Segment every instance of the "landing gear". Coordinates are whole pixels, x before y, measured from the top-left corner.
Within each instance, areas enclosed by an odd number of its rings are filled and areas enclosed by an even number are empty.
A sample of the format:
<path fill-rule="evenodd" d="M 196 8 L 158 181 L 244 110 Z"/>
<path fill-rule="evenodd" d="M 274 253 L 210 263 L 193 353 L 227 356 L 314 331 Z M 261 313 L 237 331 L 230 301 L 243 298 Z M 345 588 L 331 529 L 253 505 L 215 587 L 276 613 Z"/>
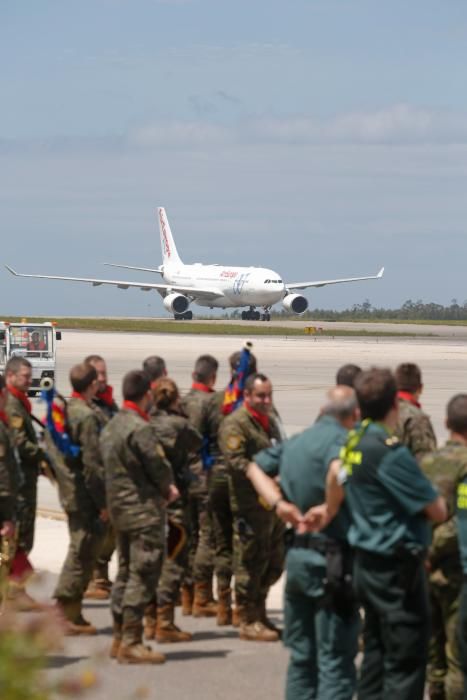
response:
<path fill-rule="evenodd" d="M 270 313 L 268 312 L 264 312 L 266 313 L 261 314 L 261 321 L 270 321 L 271 319 Z"/>
<path fill-rule="evenodd" d="M 177 320 L 192 320 L 193 316 L 193 311 L 189 310 L 183 313 L 174 313 L 174 319 Z"/>
<path fill-rule="evenodd" d="M 269 314 L 262 314 L 261 315 L 259 311 L 256 311 L 254 307 L 249 307 L 251 308 L 247 311 L 242 311 L 241 317 L 243 321 L 247 320 L 258 321 L 262 320 L 266 320 L 266 319 L 262 317 L 267 315 Z"/>

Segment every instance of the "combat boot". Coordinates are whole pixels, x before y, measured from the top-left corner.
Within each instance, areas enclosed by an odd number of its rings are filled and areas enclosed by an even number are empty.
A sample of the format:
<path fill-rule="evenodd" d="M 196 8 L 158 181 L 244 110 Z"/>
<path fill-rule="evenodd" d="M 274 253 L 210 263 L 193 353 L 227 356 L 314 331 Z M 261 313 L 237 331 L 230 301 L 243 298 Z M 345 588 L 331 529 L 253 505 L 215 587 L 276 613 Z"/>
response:
<path fill-rule="evenodd" d="M 150 640 L 155 639 L 156 632 L 157 616 L 156 607 L 156 603 L 151 603 L 146 606 L 144 613 L 143 623 L 144 627 L 144 635 L 145 639 Z"/>
<path fill-rule="evenodd" d="M 193 634 L 180 630 L 180 628 L 174 624 L 174 606 L 170 603 L 163 606 L 158 606 L 157 611 L 157 624 L 155 637 L 158 643 L 168 643 L 187 642 L 193 640 Z"/>
<path fill-rule="evenodd" d="M 145 646 L 142 642 L 142 624 L 138 623 L 127 623 L 122 626 L 122 640 L 118 651 L 117 658 L 118 663 L 123 664 L 161 664 L 165 662 L 165 656 L 158 652 L 153 651 L 149 646 Z"/>
<path fill-rule="evenodd" d="M 232 626 L 236 628 L 238 628 L 240 625 L 242 613 L 242 606 L 241 606 L 237 604 L 233 607 L 232 612 Z"/>
<path fill-rule="evenodd" d="M 83 597 L 87 599 L 102 600 L 106 600 L 110 598 L 110 594 L 111 584 L 107 579 L 92 579 L 88 585 Z"/>
<path fill-rule="evenodd" d="M 204 582 L 202 583 L 195 583 L 193 606 L 192 611 L 193 617 L 215 617 L 217 614 L 217 602 L 213 599 L 212 592 L 212 588 L 210 584 Z"/>
<path fill-rule="evenodd" d="M 122 625 L 114 621 L 113 628 L 113 638 L 109 655 L 111 659 L 116 659 L 121 645 L 122 631 Z"/>
<path fill-rule="evenodd" d="M 267 616 L 266 605 L 265 601 L 261 601 L 260 605 L 258 606 L 259 616 L 260 620 L 266 628 L 275 632 L 278 634 L 279 638 L 282 638 L 282 630 L 275 625 Z"/>
<path fill-rule="evenodd" d="M 81 609 L 81 602 L 79 599 L 78 601 L 61 599 L 62 600 L 57 600 L 57 607 L 63 616 L 65 621 L 65 627 L 64 632 L 65 636 L 92 635 L 97 635 L 97 628 L 89 622 L 83 617 Z"/>
<path fill-rule="evenodd" d="M 274 642 L 279 640 L 278 632 L 268 629 L 260 619 L 260 613 L 257 608 L 247 607 L 242 609 L 240 618 L 239 635 L 240 639 L 247 641 L 268 642 Z"/>
<path fill-rule="evenodd" d="M 192 615 L 193 601 L 193 585 L 184 584 L 181 589 L 181 597 L 182 615 L 187 616 Z"/>
<path fill-rule="evenodd" d="M 231 588 L 226 588 L 224 589 L 218 589 L 217 623 L 218 626 L 224 626 L 232 624 L 232 603 Z"/>

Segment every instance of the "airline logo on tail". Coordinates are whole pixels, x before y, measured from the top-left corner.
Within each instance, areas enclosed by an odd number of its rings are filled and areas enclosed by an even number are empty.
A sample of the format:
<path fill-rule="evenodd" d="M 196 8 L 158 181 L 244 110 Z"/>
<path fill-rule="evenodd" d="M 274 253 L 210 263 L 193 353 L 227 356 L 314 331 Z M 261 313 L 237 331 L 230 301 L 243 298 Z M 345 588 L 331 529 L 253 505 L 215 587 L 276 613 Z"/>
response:
<path fill-rule="evenodd" d="M 164 256 L 170 259 L 171 255 L 171 251 L 166 231 L 165 222 L 163 214 L 163 209 L 159 209 L 159 216 L 162 236 L 164 249 Z"/>

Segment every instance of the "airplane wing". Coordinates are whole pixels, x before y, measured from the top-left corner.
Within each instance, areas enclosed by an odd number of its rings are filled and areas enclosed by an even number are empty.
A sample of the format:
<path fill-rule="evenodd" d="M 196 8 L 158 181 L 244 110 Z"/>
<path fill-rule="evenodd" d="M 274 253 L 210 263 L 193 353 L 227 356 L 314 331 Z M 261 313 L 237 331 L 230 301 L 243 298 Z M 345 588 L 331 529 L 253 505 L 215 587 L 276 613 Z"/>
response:
<path fill-rule="evenodd" d="M 104 262 L 101 264 L 108 266 L 118 268 L 122 268 L 126 269 L 142 271 L 155 273 L 162 274 L 163 272 L 162 267 L 156 268 L 151 268 L 131 266 Z"/>
<path fill-rule="evenodd" d="M 131 287 L 138 288 L 144 291 L 149 291 L 153 289 L 161 293 L 168 292 L 174 292 L 186 295 L 193 298 L 213 299 L 221 297 L 222 293 L 217 290 L 205 288 L 197 288 L 166 284 L 137 282 L 122 281 L 105 279 L 83 278 L 61 276 L 30 274 L 20 273 L 6 265 L 5 266 L 12 275 L 22 277 L 59 280 L 89 283 L 94 286 L 107 285 L 115 286 L 121 289 L 127 289 Z"/>
<path fill-rule="evenodd" d="M 384 272 L 384 266 L 376 275 L 370 276 L 361 277 L 353 278 L 346 278 L 330 280 L 316 281 L 293 283 L 286 283 L 285 285 L 287 290 L 298 290 L 307 288 L 312 287 L 321 287 L 326 285 L 342 283 L 351 282 L 373 279 L 382 279 Z"/>

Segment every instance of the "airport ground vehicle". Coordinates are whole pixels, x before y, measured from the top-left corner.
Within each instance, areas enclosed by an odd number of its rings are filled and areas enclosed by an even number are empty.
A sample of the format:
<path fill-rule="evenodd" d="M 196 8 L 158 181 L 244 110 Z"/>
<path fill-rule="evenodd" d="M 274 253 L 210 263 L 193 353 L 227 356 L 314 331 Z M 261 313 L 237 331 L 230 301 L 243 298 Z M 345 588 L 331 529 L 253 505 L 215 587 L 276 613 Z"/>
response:
<path fill-rule="evenodd" d="M 30 323 L 25 320 L 17 323 L 5 321 L 0 321 L 0 372 L 4 372 L 5 366 L 11 357 L 18 356 L 27 358 L 33 367 L 33 380 L 29 394 L 33 396 L 40 391 L 41 380 L 47 377 L 53 381 L 55 377 L 56 355 L 57 341 L 61 340 L 61 331 L 56 330 L 55 326 L 52 322 L 38 323 Z"/>

